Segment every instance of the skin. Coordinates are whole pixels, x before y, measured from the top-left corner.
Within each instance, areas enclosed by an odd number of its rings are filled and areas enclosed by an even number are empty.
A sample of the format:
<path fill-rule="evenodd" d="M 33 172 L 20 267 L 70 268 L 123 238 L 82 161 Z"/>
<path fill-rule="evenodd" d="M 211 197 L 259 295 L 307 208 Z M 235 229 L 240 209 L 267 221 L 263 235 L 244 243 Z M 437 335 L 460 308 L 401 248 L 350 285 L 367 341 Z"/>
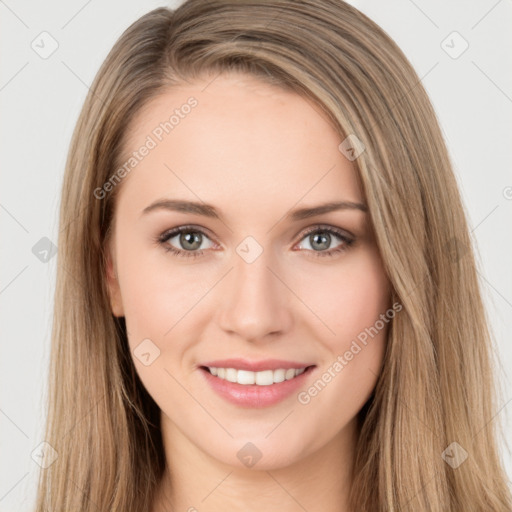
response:
<path fill-rule="evenodd" d="M 239 357 L 255 360 L 277 358 L 317 365 L 301 390 L 306 390 L 348 349 L 361 331 L 373 325 L 390 306 L 390 290 L 369 221 L 369 214 L 356 209 L 339 210 L 295 222 L 284 217 L 292 209 L 341 200 L 365 203 L 354 165 L 337 149 L 342 140 L 317 106 L 298 95 L 246 75 L 226 74 L 173 88 L 152 101 L 137 116 L 129 129 L 126 147 L 128 152 L 138 149 L 157 126 L 192 95 L 199 103 L 123 180 L 116 206 L 107 277 L 113 315 L 125 317 L 133 361 L 143 383 L 160 408 L 167 467 L 152 510 L 238 510 L 257 511 L 274 509 L 277 502 L 282 512 L 310 510 L 346 511 L 357 432 L 356 416 L 371 394 L 381 368 L 387 333 L 387 325 L 307 404 L 300 404 L 295 393 L 276 405 L 257 409 L 237 406 L 218 396 L 207 384 L 198 366 L 209 360 Z M 195 258 L 179 257 L 164 250 L 164 244 L 189 252 L 178 235 L 161 245 L 155 240 L 168 229 L 191 224 L 205 233 L 201 240 L 202 255 Z M 184 199 L 212 204 L 222 213 L 223 220 L 163 209 L 141 214 L 148 205 L 161 198 Z M 319 225 L 339 228 L 356 240 L 350 247 L 334 234 L 322 250 L 305 230 Z M 144 365 L 132 351 L 145 339 L 150 339 L 161 353 L 149 366 Z M 252 236 L 264 251 L 250 264 L 235 251 L 247 236 Z M 263 454 L 253 467 L 246 467 L 236 455 L 249 440 Z M 316 255 L 344 245 L 346 249 L 330 258 Z"/>

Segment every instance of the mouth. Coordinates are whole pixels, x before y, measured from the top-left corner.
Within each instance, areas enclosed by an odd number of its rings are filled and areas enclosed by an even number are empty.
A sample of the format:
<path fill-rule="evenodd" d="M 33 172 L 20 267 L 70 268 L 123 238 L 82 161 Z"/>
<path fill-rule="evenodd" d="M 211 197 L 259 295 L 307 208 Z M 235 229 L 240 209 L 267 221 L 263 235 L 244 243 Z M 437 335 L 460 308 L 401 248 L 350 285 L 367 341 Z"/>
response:
<path fill-rule="evenodd" d="M 220 397 L 240 407 L 259 408 L 270 406 L 282 401 L 289 397 L 301 387 L 306 385 L 310 375 L 317 366 L 296 362 L 277 360 L 271 360 L 255 362 L 239 359 L 230 359 L 219 361 L 212 361 L 198 367 L 208 386 L 212 390 Z"/>

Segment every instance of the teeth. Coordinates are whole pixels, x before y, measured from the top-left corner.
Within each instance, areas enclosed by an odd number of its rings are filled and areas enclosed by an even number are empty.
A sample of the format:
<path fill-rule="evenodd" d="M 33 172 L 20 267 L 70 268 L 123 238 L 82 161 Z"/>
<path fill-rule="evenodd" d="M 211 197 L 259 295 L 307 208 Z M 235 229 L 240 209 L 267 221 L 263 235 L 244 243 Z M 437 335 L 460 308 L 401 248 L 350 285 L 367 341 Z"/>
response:
<path fill-rule="evenodd" d="M 305 371 L 305 368 L 297 369 L 285 369 L 267 370 L 256 372 L 244 370 L 237 370 L 233 368 L 224 368 L 208 367 L 211 374 L 219 378 L 227 381 L 244 385 L 255 385 L 265 386 L 289 380 L 301 374 Z"/>
<path fill-rule="evenodd" d="M 230 382 L 237 382 L 237 370 L 236 370 L 232 368 L 227 368 L 225 372 L 225 379 Z"/>

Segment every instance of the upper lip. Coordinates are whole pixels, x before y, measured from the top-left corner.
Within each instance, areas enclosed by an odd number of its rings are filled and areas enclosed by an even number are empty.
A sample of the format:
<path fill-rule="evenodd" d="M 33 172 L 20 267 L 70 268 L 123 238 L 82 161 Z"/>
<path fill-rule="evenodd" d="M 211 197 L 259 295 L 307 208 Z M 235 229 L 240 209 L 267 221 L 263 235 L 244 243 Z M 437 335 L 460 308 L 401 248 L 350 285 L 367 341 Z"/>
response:
<path fill-rule="evenodd" d="M 202 366 L 220 368 L 234 368 L 238 370 L 244 370 L 256 372 L 265 370 L 288 369 L 298 369 L 305 368 L 313 365 L 299 362 L 274 359 L 255 361 L 239 358 L 232 358 L 230 359 L 216 360 L 203 363 Z"/>

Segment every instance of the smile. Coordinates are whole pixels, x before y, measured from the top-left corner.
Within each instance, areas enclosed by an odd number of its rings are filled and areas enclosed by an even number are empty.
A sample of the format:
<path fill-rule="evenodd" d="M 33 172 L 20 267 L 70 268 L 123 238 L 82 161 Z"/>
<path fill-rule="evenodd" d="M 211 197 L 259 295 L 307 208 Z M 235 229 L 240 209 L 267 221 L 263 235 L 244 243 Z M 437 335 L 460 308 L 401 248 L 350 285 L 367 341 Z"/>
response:
<path fill-rule="evenodd" d="M 252 408 L 262 408 L 271 406 L 292 397 L 301 388 L 307 386 L 307 382 L 311 379 L 310 375 L 314 372 L 316 365 L 308 365 L 298 362 L 279 360 L 251 361 L 240 359 L 225 359 L 205 363 L 197 368 L 208 387 L 221 398 L 239 407 Z"/>

